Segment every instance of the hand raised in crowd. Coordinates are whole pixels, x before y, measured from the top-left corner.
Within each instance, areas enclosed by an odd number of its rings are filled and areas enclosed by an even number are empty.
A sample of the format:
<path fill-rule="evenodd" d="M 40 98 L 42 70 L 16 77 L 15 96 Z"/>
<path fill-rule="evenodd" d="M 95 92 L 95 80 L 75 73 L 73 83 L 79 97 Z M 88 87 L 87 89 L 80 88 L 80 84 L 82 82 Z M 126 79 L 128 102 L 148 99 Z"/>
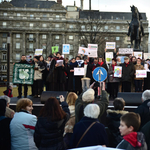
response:
<path fill-rule="evenodd" d="M 102 84 L 102 90 L 105 90 L 105 82 L 101 82 Z"/>
<path fill-rule="evenodd" d="M 74 72 L 74 70 L 70 70 L 70 72 Z"/>
<path fill-rule="evenodd" d="M 114 50 L 115 54 L 116 52 L 116 47 Z"/>
<path fill-rule="evenodd" d="M 58 97 L 60 98 L 60 102 L 64 102 L 64 97 L 65 96 L 61 95 Z"/>
<path fill-rule="evenodd" d="M 105 49 L 105 53 L 107 51 L 106 47 Z"/>

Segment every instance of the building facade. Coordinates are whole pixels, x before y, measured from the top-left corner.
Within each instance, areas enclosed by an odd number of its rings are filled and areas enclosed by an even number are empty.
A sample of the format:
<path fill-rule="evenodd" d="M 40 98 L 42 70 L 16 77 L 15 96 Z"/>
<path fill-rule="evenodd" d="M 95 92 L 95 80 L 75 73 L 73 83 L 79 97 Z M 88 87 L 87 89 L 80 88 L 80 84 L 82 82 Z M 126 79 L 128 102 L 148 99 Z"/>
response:
<path fill-rule="evenodd" d="M 59 51 L 62 52 L 62 44 L 70 44 L 70 55 L 66 56 L 70 58 L 77 55 L 79 46 L 88 46 L 84 42 L 84 38 L 90 40 L 90 36 L 100 42 L 94 44 L 99 44 L 99 54 L 102 54 L 105 48 L 105 43 L 110 41 L 116 42 L 116 47 L 126 48 L 130 46 L 130 41 L 126 34 L 127 34 L 128 25 L 127 21 L 131 21 L 131 13 L 107 12 L 102 12 L 90 10 L 82 10 L 75 5 L 71 6 L 64 7 L 61 0 L 56 1 L 47 1 L 25 0 L 17 1 L 19 0 L 12 0 L 10 3 L 5 0 L 0 3 L 0 64 L 1 66 L 0 77 L 2 81 L 6 78 L 7 66 L 7 36 L 9 32 L 11 38 L 10 47 L 10 65 L 11 63 L 10 72 L 12 78 L 13 63 L 19 61 L 22 55 L 29 55 L 33 57 L 35 49 L 43 49 L 43 55 L 45 59 L 51 52 L 51 46 L 59 46 Z M 142 13 L 143 20 L 142 20 L 144 28 L 145 35 L 142 39 L 142 48 L 146 53 L 148 50 L 148 22 L 145 13 Z M 101 27 L 99 30 L 97 26 L 98 23 Z"/>

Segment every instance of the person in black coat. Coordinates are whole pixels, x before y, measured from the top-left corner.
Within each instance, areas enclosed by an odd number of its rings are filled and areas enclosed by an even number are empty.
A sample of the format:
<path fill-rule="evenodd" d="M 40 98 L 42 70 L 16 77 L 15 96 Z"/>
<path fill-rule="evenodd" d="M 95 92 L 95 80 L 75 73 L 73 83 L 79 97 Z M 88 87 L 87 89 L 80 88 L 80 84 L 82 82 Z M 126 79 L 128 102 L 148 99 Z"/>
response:
<path fill-rule="evenodd" d="M 47 100 L 44 107 L 42 109 L 39 116 L 36 126 L 35 125 L 34 141 L 36 145 L 39 150 L 64 150 L 65 148 L 63 140 L 63 136 L 64 130 L 65 125 L 69 119 L 70 115 L 69 109 L 68 108 L 68 104 L 64 101 L 64 97 L 62 96 L 60 96 L 60 100 L 61 106 L 56 98 L 52 97 Z M 61 107 L 62 105 L 62 109 Z"/>
<path fill-rule="evenodd" d="M 149 120 L 150 122 L 150 112 L 148 104 L 150 101 L 150 90 L 145 90 L 142 94 L 142 99 L 143 103 L 139 106 L 137 106 L 139 107 L 135 109 L 135 113 L 138 113 L 140 115 L 141 119 L 141 124 L 140 128 L 142 128 Z"/>
<path fill-rule="evenodd" d="M 84 117 L 76 124 L 75 124 L 71 141 L 70 146 L 72 148 L 76 148 L 90 146 L 98 146 L 96 145 L 107 146 L 108 144 L 107 133 L 106 133 L 104 125 L 99 122 L 98 117 L 100 113 L 100 109 L 98 105 L 96 104 L 89 104 L 85 107 L 84 112 Z M 84 134 L 87 130 L 89 131 L 87 133 L 85 135 Z M 83 135 L 85 136 L 83 138 L 81 138 Z M 88 128 L 90 129 L 88 130 Z"/>
<path fill-rule="evenodd" d="M 0 99 L 0 150 L 11 150 L 11 141 L 10 130 L 9 126 L 11 121 L 11 118 L 7 118 L 5 117 L 6 105 L 6 100 L 4 99 Z"/>
<path fill-rule="evenodd" d="M 19 93 L 18 98 L 21 98 L 22 96 L 22 85 L 24 86 L 24 97 L 26 98 L 27 97 L 27 93 L 28 89 L 27 84 L 23 84 L 18 84 L 18 95 Z M 29 64 L 26 60 L 26 56 L 24 55 L 21 56 L 21 61 L 18 63 L 23 64 Z"/>
<path fill-rule="evenodd" d="M 122 86 L 123 92 L 131 92 L 131 83 L 133 79 L 134 73 L 134 69 L 135 71 L 134 66 L 132 62 L 129 62 L 129 58 L 127 57 L 125 57 L 124 60 L 125 61 L 122 65 L 122 79 L 121 77 L 122 81 Z"/>

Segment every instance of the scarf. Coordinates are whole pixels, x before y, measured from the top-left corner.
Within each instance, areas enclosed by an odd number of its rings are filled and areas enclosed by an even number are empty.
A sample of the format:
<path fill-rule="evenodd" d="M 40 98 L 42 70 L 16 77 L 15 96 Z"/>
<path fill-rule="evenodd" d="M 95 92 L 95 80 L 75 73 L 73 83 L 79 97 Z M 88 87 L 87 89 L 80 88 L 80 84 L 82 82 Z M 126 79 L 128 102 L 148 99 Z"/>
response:
<path fill-rule="evenodd" d="M 74 63 L 70 62 L 70 64 L 69 65 L 73 67 L 77 67 L 78 66 L 78 62 L 77 61 Z"/>
<path fill-rule="evenodd" d="M 98 62 L 101 67 L 104 63 L 105 62 Z"/>
<path fill-rule="evenodd" d="M 129 61 L 128 63 L 125 63 L 126 67 L 129 65 Z"/>

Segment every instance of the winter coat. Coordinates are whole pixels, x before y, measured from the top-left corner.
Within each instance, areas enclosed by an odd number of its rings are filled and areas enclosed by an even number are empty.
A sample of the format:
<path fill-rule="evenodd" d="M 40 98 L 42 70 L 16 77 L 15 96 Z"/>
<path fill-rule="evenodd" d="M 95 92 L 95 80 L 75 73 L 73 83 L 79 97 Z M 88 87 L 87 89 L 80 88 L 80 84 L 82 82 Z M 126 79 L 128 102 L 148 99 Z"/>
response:
<path fill-rule="evenodd" d="M 42 71 L 42 80 L 46 81 L 47 76 L 48 74 L 47 67 L 47 63 L 45 61 L 41 61 L 43 62 L 40 62 L 40 67 L 44 69 Z M 43 67 L 44 67 L 45 68 L 43 68 Z"/>
<path fill-rule="evenodd" d="M 150 103 L 150 100 L 148 100 L 144 101 L 140 106 L 137 106 L 139 107 L 135 109 L 135 113 L 138 113 L 140 115 L 141 119 L 141 129 L 149 120 L 150 122 L 150 111 L 148 106 L 147 105 L 149 101 Z"/>
<path fill-rule="evenodd" d="M 64 130 L 65 125 L 68 120 L 70 116 L 70 113 L 68 108 L 68 104 L 66 102 L 62 102 L 61 105 L 62 105 L 62 109 L 66 112 L 66 117 L 63 119 L 59 121 L 51 121 L 50 116 L 49 118 L 45 117 L 39 117 L 35 128 L 34 139 L 35 143 L 39 150 L 64 150 L 63 136 Z"/>
<path fill-rule="evenodd" d="M 10 129 L 9 127 L 11 120 L 10 118 L 3 117 L 5 116 L 0 116 L 0 150 L 11 150 L 11 144 Z"/>
<path fill-rule="evenodd" d="M 75 124 L 75 107 L 76 106 L 72 105 L 70 107 L 69 105 L 70 114 L 70 118 L 66 124 L 65 127 L 64 135 L 67 133 L 73 133 L 73 129 Z"/>
<path fill-rule="evenodd" d="M 124 138 L 118 145 L 116 148 L 128 150 L 147 150 L 147 143 L 146 145 L 144 134 L 141 132 L 133 132 L 129 134 L 124 136 L 123 138 Z"/>
<path fill-rule="evenodd" d="M 13 90 L 10 89 L 6 90 L 2 93 L 5 93 L 3 94 L 11 98 L 12 97 L 13 97 L 12 91 Z"/>
<path fill-rule="evenodd" d="M 119 128 L 120 124 L 120 117 L 125 114 L 129 112 L 128 111 L 112 110 L 108 109 L 107 112 L 106 123 L 107 123 L 110 135 L 109 144 L 110 147 L 114 147 L 115 148 L 118 144 L 119 143 L 120 143 L 123 138 L 122 137 L 120 134 Z"/>
<path fill-rule="evenodd" d="M 37 117 L 25 111 L 21 112 L 16 112 L 13 119 L 12 120 L 10 124 L 11 141 L 11 150 L 37 150 L 37 148 L 33 140 L 33 136 L 35 128 L 36 123 L 37 121 Z"/>
<path fill-rule="evenodd" d="M 129 66 L 128 64 L 127 68 L 125 63 L 122 64 L 122 82 L 126 82 L 124 81 L 128 82 L 131 82 L 134 76 L 134 66 L 132 62 L 129 62 Z"/>
<path fill-rule="evenodd" d="M 115 77 L 114 76 L 113 69 L 112 65 L 111 65 L 108 70 L 109 80 L 109 82 L 119 82 L 120 81 L 119 78 Z"/>
<path fill-rule="evenodd" d="M 91 103 L 85 102 L 82 101 L 82 97 L 83 93 L 82 92 L 76 101 L 75 106 L 75 121 L 76 123 L 79 122 L 84 115 L 83 112 L 84 108 L 89 104 Z M 98 106 L 99 104 L 100 110 L 100 114 L 98 118 L 100 121 L 100 118 L 103 114 L 107 108 L 109 103 L 109 100 L 107 92 L 103 90 L 102 93 L 102 98 L 97 100 L 94 100 L 94 104 L 95 102 Z"/>
<path fill-rule="evenodd" d="M 21 64 L 29 64 L 29 62 L 25 61 L 27 60 L 23 61 L 22 60 L 18 63 Z"/>
<path fill-rule="evenodd" d="M 148 149 L 146 150 L 150 150 L 150 121 L 148 122 L 142 127 L 141 132 L 143 132 L 145 136 L 145 138 L 147 145 Z"/>
<path fill-rule="evenodd" d="M 136 70 L 144 70 L 144 66 L 142 65 L 136 65 L 138 64 L 134 65 L 135 71 L 136 74 Z M 137 80 L 143 80 L 143 78 L 136 78 L 136 75 L 134 79 Z"/>
<path fill-rule="evenodd" d="M 107 133 L 106 133 L 104 125 L 99 122 L 98 119 L 91 118 L 87 117 L 83 117 L 77 124 L 76 123 L 73 131 L 73 133 L 70 146 L 72 147 L 70 148 L 76 148 L 77 145 L 80 139 L 89 126 L 94 122 L 96 122 L 89 130 L 85 135 L 79 144 L 78 147 L 94 146 L 101 145 L 108 145 Z"/>

